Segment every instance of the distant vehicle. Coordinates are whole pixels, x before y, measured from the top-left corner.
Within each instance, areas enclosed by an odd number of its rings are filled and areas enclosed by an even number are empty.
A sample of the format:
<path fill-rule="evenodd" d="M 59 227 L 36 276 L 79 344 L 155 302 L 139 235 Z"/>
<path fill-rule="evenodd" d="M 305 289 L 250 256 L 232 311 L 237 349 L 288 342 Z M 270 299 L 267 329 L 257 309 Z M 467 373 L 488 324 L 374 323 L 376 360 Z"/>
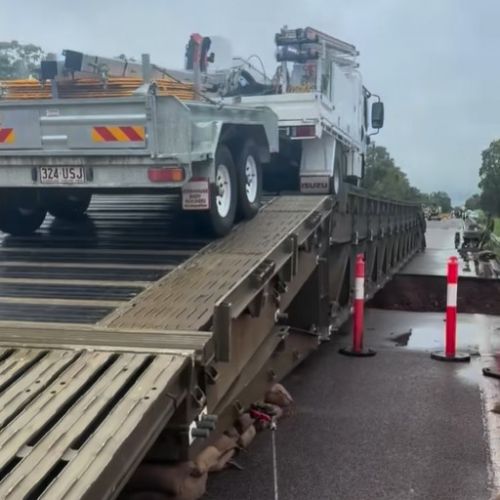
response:
<path fill-rule="evenodd" d="M 440 220 L 442 211 L 441 207 L 436 205 L 432 205 L 430 206 L 425 208 L 424 211 L 426 217 L 428 221 L 435 220 Z"/>

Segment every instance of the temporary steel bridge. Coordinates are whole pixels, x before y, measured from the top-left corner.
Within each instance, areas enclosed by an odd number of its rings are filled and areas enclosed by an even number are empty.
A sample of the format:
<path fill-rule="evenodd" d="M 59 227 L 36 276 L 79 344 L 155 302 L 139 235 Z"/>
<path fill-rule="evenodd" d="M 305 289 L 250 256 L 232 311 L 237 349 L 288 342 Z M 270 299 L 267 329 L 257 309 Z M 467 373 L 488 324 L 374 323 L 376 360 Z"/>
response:
<path fill-rule="evenodd" d="M 354 255 L 364 251 L 367 265 L 367 297 L 374 295 L 424 244 L 425 223 L 419 207 L 376 199 L 353 188 L 339 200 L 326 196 L 271 196 L 255 219 L 240 224 L 226 238 L 212 242 L 198 236 L 201 231 L 175 207 L 179 200 L 168 196 L 96 198 L 86 219 L 70 226 L 49 218 L 39 233 L 25 238 L 3 237 L 0 248 L 0 499 L 115 498 L 139 463 L 148 455 L 158 460 L 184 460 L 200 451 L 208 443 L 196 429 L 197 417 L 204 411 L 218 416 L 218 425 L 214 435 L 228 427 L 242 409 L 260 396 L 270 380 L 280 379 L 331 335 L 350 315 Z"/>

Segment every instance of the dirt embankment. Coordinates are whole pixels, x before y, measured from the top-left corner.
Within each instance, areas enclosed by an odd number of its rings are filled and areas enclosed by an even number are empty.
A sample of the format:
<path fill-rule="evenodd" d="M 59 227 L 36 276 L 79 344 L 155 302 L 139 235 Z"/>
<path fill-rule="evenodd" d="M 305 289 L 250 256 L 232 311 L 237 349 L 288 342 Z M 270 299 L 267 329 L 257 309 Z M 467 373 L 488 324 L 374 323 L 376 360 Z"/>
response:
<path fill-rule="evenodd" d="M 396 277 L 389 283 L 370 301 L 369 306 L 382 309 L 421 312 L 437 312 L 444 311 L 446 307 L 446 277 L 435 277 L 402 275 Z M 458 291 L 458 312 L 468 313 L 500 315 L 500 281 L 496 280 L 463 278 L 459 280 Z"/>

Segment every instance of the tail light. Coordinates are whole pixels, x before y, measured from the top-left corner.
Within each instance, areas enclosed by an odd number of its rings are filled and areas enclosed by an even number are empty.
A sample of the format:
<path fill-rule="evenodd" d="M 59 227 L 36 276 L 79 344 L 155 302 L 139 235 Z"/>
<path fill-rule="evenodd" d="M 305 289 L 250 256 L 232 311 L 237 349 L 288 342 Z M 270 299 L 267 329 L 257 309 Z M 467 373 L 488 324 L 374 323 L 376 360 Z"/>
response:
<path fill-rule="evenodd" d="M 316 129 L 315 125 L 304 125 L 306 126 L 301 126 L 291 127 L 291 137 L 294 138 L 315 138 L 316 136 Z"/>
<path fill-rule="evenodd" d="M 183 168 L 179 167 L 153 167 L 148 169 L 148 178 L 151 182 L 156 183 L 163 183 L 180 182 L 184 181 L 185 177 L 185 172 Z"/>

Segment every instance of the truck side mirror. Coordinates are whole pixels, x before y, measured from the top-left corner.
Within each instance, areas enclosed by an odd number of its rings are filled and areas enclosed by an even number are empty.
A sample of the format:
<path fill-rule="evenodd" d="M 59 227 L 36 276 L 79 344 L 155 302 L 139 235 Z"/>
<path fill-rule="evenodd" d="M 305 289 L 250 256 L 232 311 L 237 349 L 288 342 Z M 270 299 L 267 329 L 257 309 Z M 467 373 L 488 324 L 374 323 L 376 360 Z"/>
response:
<path fill-rule="evenodd" d="M 384 121 L 384 103 L 379 101 L 372 103 L 371 114 L 371 125 L 373 129 L 379 129 L 383 127 Z"/>

